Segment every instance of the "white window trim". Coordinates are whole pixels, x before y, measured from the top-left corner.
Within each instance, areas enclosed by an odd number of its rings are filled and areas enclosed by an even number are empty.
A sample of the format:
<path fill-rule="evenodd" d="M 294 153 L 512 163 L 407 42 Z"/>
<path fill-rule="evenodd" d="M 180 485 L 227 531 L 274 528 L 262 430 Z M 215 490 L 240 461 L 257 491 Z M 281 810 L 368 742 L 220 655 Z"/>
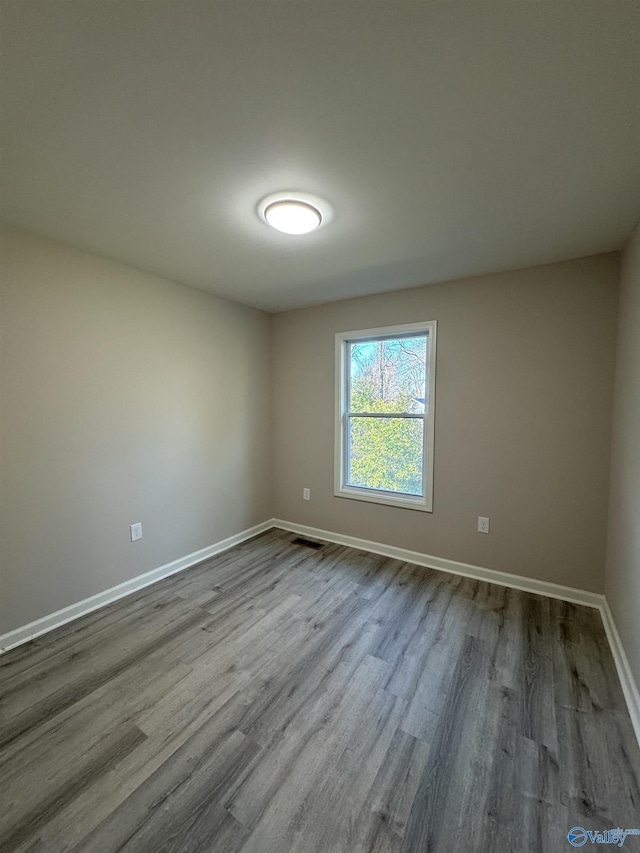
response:
<path fill-rule="evenodd" d="M 429 512 L 433 511 L 435 407 L 436 351 L 437 321 L 431 321 L 370 329 L 340 332 L 335 335 L 335 424 L 334 457 L 334 496 Z M 424 421 L 425 427 L 423 466 L 424 496 L 415 496 L 346 485 L 346 445 L 348 386 L 346 371 L 346 343 L 355 339 L 362 340 L 421 332 L 428 332 L 427 339 L 429 370 L 429 394 Z"/>

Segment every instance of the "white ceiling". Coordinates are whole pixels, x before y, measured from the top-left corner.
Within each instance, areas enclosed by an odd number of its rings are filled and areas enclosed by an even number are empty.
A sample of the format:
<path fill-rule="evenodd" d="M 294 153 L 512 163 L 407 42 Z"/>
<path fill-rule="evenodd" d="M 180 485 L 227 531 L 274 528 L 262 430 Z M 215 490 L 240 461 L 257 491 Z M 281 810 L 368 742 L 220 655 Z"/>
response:
<path fill-rule="evenodd" d="M 10 222 L 72 245 L 270 311 L 619 249 L 640 216 L 640 4 L 633 0 L 521 0 L 430 3 L 278 0 L 219 2 L 2 0 L 1 133 L 1 215 Z M 255 213 L 262 196 L 281 189 L 300 189 L 327 198 L 335 212 L 332 222 L 312 235 L 292 238 L 270 230 Z"/>

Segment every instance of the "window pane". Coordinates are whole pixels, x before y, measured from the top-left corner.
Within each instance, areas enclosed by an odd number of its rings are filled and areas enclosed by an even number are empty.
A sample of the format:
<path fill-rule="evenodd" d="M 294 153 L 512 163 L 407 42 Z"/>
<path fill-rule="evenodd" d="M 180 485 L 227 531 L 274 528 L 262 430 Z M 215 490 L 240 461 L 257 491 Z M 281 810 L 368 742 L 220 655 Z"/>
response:
<path fill-rule="evenodd" d="M 350 387 L 349 411 L 362 412 L 424 412 L 426 368 L 426 335 L 349 343 Z"/>
<path fill-rule="evenodd" d="M 369 418 L 349 417 L 348 432 L 348 472 L 347 481 L 349 485 L 414 495 L 423 495 L 423 418 Z"/>

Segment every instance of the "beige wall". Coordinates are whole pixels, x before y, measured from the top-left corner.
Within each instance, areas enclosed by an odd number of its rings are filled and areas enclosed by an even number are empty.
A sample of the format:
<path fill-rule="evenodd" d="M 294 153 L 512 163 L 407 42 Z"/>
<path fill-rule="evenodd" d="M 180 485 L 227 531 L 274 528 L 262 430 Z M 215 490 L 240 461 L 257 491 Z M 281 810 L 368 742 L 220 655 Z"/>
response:
<path fill-rule="evenodd" d="M 271 516 L 509 572 L 597 591 L 603 590 L 610 433 L 616 325 L 618 258 L 617 254 L 325 305 L 270 317 L 216 297 L 10 229 L 2 245 L 0 432 L 1 633 L 227 537 Z M 434 319 L 439 322 L 434 514 L 374 505 L 333 497 L 334 335 L 336 331 Z M 620 338 L 608 591 L 626 648 L 640 649 L 630 602 L 638 602 L 638 482 L 636 433 L 640 416 L 638 362 L 640 236 L 626 255 Z M 142 520 L 145 539 L 130 544 L 128 525 Z M 491 535 L 475 533 L 477 515 L 491 516 Z M 270 428 L 271 399 L 275 406 L 273 443 Z M 311 502 L 301 500 L 304 486 L 312 489 Z"/>
<path fill-rule="evenodd" d="M 189 288 L 13 230 L 4 234 L 2 252 L 0 461 L 2 558 L 0 588 L 2 633 L 222 539 L 271 516 L 270 361 L 270 316 Z M 144 540 L 133 544 L 129 540 L 129 523 L 143 522 Z"/>
<path fill-rule="evenodd" d="M 624 647 L 637 683 L 640 684 L 640 380 L 640 223 L 625 249 L 622 264 L 613 421 L 610 497 L 609 530 L 606 571 L 606 594 Z"/>
<path fill-rule="evenodd" d="M 603 591 L 619 256 L 611 255 L 347 301 L 277 315 L 274 320 L 274 507 L 276 517 L 438 556 L 599 592 Z M 335 332 L 434 319 L 438 321 L 434 514 L 333 497 L 334 391 L 334 336 Z M 487 536 L 476 532 L 478 514 L 491 517 L 491 533 Z M 311 502 L 302 501 L 302 487 L 311 488 Z"/>

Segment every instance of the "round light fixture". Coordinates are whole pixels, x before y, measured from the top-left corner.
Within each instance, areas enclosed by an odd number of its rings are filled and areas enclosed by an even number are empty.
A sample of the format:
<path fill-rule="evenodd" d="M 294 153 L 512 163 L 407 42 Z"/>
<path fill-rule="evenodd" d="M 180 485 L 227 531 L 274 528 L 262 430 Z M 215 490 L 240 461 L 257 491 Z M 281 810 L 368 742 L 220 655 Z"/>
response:
<path fill-rule="evenodd" d="M 321 200 L 306 193 L 282 192 L 270 195 L 263 199 L 258 206 L 258 213 L 264 222 L 280 232 L 290 235 L 300 235 L 309 233 L 315 230 L 327 221 L 328 205 Z"/>
<path fill-rule="evenodd" d="M 306 234 L 316 229 L 321 224 L 322 216 L 316 208 L 306 203 L 295 200 L 285 200 L 271 203 L 266 208 L 264 214 L 266 222 L 274 228 L 284 233 L 294 235 Z"/>

